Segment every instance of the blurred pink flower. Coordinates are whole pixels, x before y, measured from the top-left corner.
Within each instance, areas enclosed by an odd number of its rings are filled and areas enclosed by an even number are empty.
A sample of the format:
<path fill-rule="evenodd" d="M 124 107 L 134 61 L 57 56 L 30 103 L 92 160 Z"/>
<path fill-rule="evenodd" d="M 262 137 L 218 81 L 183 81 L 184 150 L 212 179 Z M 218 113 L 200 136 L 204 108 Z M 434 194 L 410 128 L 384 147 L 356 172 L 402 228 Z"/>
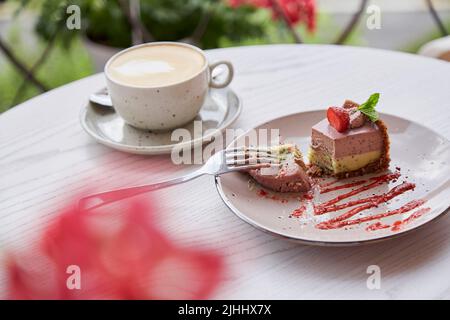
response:
<path fill-rule="evenodd" d="M 274 7 L 276 1 L 283 12 L 283 13 L 291 25 L 295 25 L 299 23 L 305 23 L 305 24 L 310 32 L 314 31 L 316 26 L 316 9 L 315 0 L 228 0 L 229 5 L 233 7 L 237 7 L 243 5 L 248 5 L 258 7 L 271 9 L 273 13 L 273 17 L 276 19 L 280 18 L 277 11 Z"/>
<path fill-rule="evenodd" d="M 65 210 L 41 235 L 37 249 L 23 254 L 10 254 L 8 262 L 8 294 L 10 299 L 202 299 L 208 297 L 219 284 L 223 273 L 223 261 L 219 255 L 210 251 L 182 248 L 174 244 L 154 224 L 154 209 L 141 203 L 134 202 L 116 222 L 108 214 L 72 209 Z M 67 266 L 76 265 L 80 269 L 81 288 L 70 290 L 67 285 L 67 279 L 71 276 L 67 272 Z"/>

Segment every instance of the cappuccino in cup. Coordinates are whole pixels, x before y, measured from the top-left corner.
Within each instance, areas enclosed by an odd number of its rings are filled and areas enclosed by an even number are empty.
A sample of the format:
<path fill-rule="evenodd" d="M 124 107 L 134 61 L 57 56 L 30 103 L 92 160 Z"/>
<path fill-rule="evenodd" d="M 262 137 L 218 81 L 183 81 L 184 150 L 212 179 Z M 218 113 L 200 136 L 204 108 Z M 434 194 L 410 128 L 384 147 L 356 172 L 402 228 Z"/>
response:
<path fill-rule="evenodd" d="M 146 87 L 157 87 L 170 85 L 185 81 L 195 76 L 205 65 L 206 61 L 202 54 L 187 47 L 175 45 L 156 45 L 152 46 L 144 46 L 130 51 L 126 54 L 118 56 L 110 65 L 108 70 L 110 78 L 121 83 L 133 86 Z"/>
<path fill-rule="evenodd" d="M 152 130 L 165 130 L 179 127 L 195 118 L 201 108 L 210 87 L 217 88 L 223 88 L 231 82 L 233 75 L 233 68 L 230 62 L 222 61 L 209 65 L 203 51 L 196 47 L 187 44 L 168 42 L 157 42 L 135 46 L 120 52 L 111 58 L 105 66 L 105 74 L 108 88 L 114 108 L 119 115 L 129 124 L 138 128 Z M 211 79 L 211 73 L 214 68 L 222 64 L 228 67 L 228 76 L 223 82 L 218 83 Z"/>

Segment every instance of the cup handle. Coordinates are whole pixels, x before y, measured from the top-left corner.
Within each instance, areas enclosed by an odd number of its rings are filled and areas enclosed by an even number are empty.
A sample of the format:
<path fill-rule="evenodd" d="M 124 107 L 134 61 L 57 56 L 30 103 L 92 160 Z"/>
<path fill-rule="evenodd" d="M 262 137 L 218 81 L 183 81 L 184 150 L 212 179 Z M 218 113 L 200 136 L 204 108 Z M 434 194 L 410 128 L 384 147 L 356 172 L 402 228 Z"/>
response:
<path fill-rule="evenodd" d="M 209 84 L 211 88 L 223 88 L 229 85 L 233 78 L 234 74 L 234 70 L 232 65 L 231 62 L 227 61 L 219 61 L 209 65 L 210 75 L 210 79 Z M 228 70 L 227 77 L 224 81 L 219 83 L 214 81 L 216 80 L 212 78 L 212 72 L 218 65 L 224 65 L 226 66 Z"/>

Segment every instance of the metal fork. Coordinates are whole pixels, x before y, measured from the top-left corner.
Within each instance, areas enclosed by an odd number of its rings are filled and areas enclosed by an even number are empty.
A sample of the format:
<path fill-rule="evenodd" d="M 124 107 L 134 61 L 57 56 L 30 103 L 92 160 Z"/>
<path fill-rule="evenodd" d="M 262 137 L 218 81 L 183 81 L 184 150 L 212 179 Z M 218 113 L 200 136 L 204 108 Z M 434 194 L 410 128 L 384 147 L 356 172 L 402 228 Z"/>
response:
<path fill-rule="evenodd" d="M 273 153 L 269 147 L 237 147 L 218 152 L 211 157 L 202 167 L 195 171 L 184 176 L 152 184 L 112 190 L 91 195 L 81 198 L 78 203 L 79 208 L 91 210 L 107 204 L 144 193 L 183 183 L 191 180 L 206 174 L 211 175 L 219 175 L 230 172 L 251 170 L 275 165 L 279 165 L 279 160 L 276 153 Z"/>

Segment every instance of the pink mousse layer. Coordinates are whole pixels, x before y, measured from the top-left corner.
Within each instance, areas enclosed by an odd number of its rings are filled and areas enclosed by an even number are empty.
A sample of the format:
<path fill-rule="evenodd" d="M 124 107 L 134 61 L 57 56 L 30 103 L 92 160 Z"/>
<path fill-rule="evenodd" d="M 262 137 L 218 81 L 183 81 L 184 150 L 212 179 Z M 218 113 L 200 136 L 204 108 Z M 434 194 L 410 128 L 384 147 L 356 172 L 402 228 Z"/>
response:
<path fill-rule="evenodd" d="M 313 148 L 317 148 L 322 150 L 325 148 L 334 158 L 338 158 L 351 155 L 356 155 L 372 151 L 381 150 L 383 149 L 383 139 L 380 131 L 376 124 L 368 121 L 361 127 L 349 130 L 343 133 L 336 131 L 329 123 L 327 119 L 324 119 L 312 127 L 312 144 Z"/>
<path fill-rule="evenodd" d="M 311 183 L 310 179 L 306 173 L 305 169 L 301 166 L 292 158 L 282 164 L 281 168 L 274 167 L 268 168 L 263 168 L 249 171 L 249 174 L 261 185 L 274 191 L 281 192 L 305 192 L 311 189 Z"/>

